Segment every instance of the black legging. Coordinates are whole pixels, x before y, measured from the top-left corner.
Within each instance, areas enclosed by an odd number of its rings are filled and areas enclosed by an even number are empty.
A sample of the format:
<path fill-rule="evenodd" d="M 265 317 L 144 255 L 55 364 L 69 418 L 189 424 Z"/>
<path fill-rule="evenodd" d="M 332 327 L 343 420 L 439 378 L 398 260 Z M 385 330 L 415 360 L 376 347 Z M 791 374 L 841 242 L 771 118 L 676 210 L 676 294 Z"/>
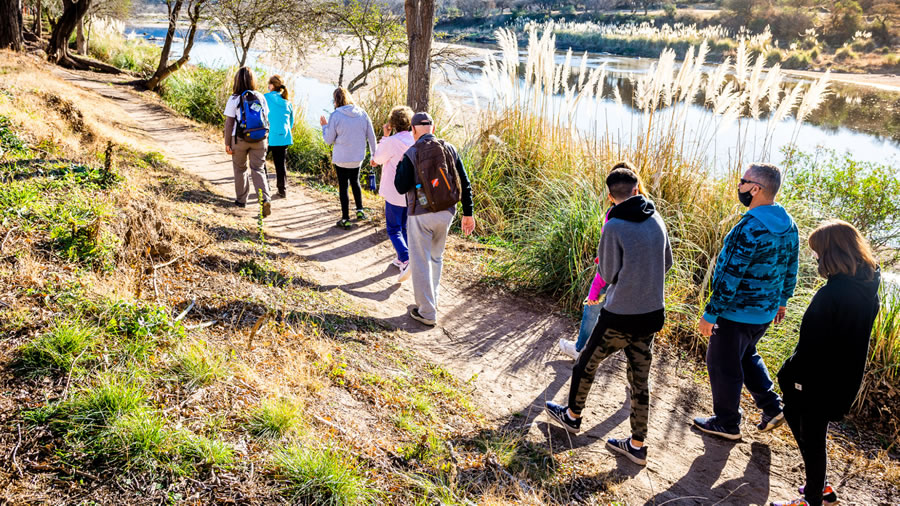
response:
<path fill-rule="evenodd" d="M 823 497 L 823 492 L 826 482 L 826 467 L 827 463 L 826 450 L 826 443 L 828 423 L 827 417 L 814 409 L 805 408 L 795 403 L 785 402 L 784 409 L 784 415 L 797 443 L 805 465 L 806 481 L 804 492 L 805 499 L 812 506 L 821 506 Z"/>
<path fill-rule="evenodd" d="M 286 172 L 285 163 L 287 146 L 268 146 L 268 152 L 272 154 L 276 173 L 277 185 L 278 190 L 280 193 L 284 193 L 286 189 Z"/>
<path fill-rule="evenodd" d="M 360 168 L 343 168 L 335 165 L 339 184 L 339 194 L 341 205 L 342 215 L 342 219 L 349 220 L 349 203 L 348 186 L 352 187 L 352 189 L 357 210 L 362 209 L 362 195 L 359 180 Z"/>

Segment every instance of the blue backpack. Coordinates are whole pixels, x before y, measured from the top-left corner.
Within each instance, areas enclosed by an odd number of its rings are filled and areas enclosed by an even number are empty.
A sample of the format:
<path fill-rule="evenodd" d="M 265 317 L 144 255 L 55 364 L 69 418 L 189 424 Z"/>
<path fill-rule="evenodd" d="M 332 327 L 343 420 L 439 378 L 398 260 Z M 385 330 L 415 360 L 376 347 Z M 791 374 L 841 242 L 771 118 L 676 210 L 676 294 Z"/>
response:
<path fill-rule="evenodd" d="M 269 127 L 269 123 L 264 105 L 260 96 L 251 90 L 247 90 L 241 95 L 238 107 L 241 112 L 241 118 L 237 125 L 236 134 L 239 138 L 248 142 L 258 142 L 267 138 Z"/>

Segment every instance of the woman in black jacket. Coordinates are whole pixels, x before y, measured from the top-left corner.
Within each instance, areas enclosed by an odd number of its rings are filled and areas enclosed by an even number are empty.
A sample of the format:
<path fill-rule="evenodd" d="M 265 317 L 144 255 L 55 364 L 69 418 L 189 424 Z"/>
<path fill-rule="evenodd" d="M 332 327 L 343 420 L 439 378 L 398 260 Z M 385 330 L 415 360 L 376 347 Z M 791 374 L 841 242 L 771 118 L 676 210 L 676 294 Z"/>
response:
<path fill-rule="evenodd" d="M 826 438 L 828 422 L 840 420 L 850 409 L 857 395 L 863 378 L 872 328 L 879 309 L 878 291 L 880 280 L 880 271 L 868 243 L 850 223 L 832 219 L 820 225 L 809 237 L 809 245 L 818 258 L 818 273 L 828 281 L 813 297 L 803 317 L 797 347 L 778 373 L 778 381 L 783 393 L 785 417 L 799 446 L 806 469 L 806 485 L 800 489 L 804 497 L 794 501 L 771 503 L 776 506 L 827 505 L 837 502 L 836 494 L 830 486 L 826 487 Z"/>

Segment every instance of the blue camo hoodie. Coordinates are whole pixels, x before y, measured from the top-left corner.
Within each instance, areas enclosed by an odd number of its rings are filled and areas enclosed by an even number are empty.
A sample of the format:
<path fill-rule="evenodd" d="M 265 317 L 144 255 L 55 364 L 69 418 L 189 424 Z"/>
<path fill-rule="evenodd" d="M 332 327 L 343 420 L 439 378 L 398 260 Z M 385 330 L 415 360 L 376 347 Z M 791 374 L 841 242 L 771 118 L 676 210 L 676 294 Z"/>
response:
<path fill-rule="evenodd" d="M 365 159 L 367 142 L 370 152 L 374 153 L 377 146 L 376 138 L 371 120 L 364 110 L 353 104 L 349 104 L 338 108 L 331 114 L 327 124 L 323 128 L 323 137 L 326 144 L 333 145 L 332 162 L 336 164 L 359 164 Z"/>
<path fill-rule="evenodd" d="M 713 324 L 720 317 L 740 323 L 755 324 L 769 323 L 773 320 L 780 306 L 784 306 L 793 294 L 797 279 L 799 242 L 798 229 L 787 211 L 778 204 L 758 206 L 748 211 L 727 235 L 716 264 L 712 282 L 710 298 L 705 309 L 704 319 Z"/>

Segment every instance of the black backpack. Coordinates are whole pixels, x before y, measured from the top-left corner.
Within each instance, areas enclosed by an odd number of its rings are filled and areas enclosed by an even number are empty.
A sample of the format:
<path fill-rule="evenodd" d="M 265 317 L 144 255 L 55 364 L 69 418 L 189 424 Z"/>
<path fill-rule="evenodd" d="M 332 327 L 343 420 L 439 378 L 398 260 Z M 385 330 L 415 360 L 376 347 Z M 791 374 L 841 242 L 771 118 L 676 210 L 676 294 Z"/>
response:
<path fill-rule="evenodd" d="M 427 137 L 416 143 L 415 159 L 413 163 L 416 171 L 416 180 L 421 186 L 427 201 L 423 206 L 431 212 L 439 212 L 455 206 L 461 199 L 461 191 L 453 155 L 442 140 L 432 137 Z M 423 205 L 416 198 L 415 206 Z"/>

